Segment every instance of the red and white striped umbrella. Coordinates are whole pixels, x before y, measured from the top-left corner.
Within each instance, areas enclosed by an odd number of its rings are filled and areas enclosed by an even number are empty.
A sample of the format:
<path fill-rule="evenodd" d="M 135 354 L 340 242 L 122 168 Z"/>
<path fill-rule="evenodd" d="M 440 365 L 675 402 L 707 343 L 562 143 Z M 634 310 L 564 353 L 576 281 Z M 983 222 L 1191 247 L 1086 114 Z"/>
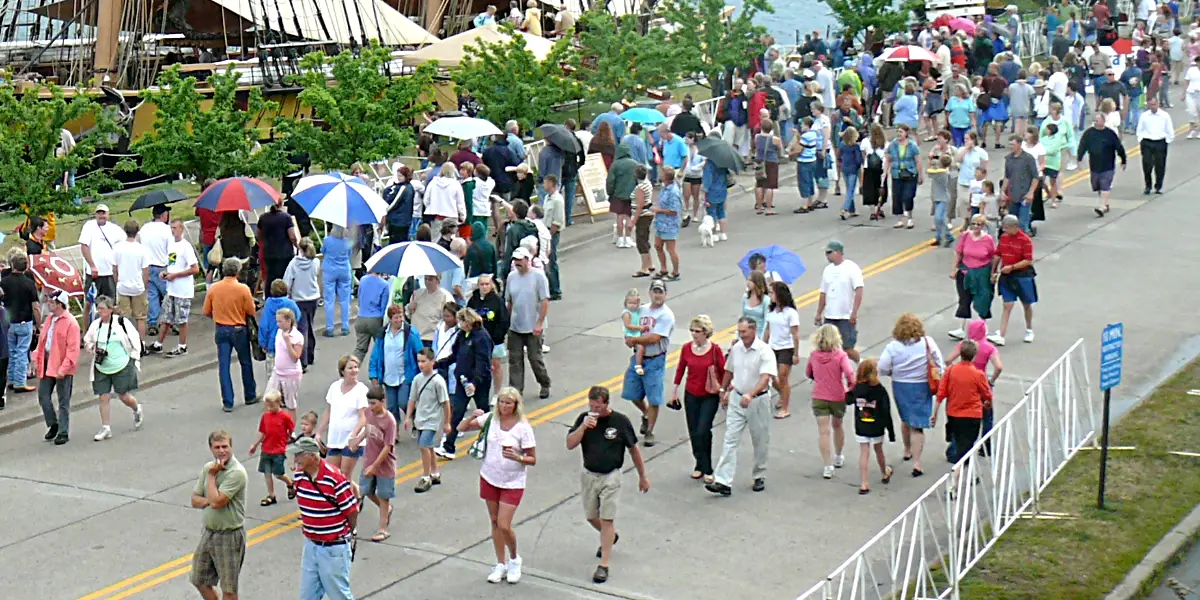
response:
<path fill-rule="evenodd" d="M 85 293 L 83 280 L 78 270 L 69 260 L 57 254 L 49 252 L 30 256 L 30 269 L 39 283 L 45 288 L 64 292 L 73 296 L 81 296 Z"/>
<path fill-rule="evenodd" d="M 890 62 L 929 62 L 934 63 L 940 61 L 934 53 L 919 46 L 906 45 L 895 47 L 886 51 L 881 57 L 883 61 Z"/>

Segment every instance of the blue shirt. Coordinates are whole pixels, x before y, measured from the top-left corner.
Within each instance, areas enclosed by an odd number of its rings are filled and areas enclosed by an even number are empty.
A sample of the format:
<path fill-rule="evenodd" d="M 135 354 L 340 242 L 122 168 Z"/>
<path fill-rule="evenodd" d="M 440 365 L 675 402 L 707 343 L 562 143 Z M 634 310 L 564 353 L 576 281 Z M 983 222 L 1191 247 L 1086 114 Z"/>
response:
<path fill-rule="evenodd" d="M 821 135 L 814 126 L 800 135 L 800 144 L 802 148 L 796 162 L 808 163 L 815 162 L 817 150 L 821 147 Z"/>
<path fill-rule="evenodd" d="M 663 139 L 661 152 L 664 164 L 675 169 L 681 168 L 688 154 L 687 144 L 681 136 L 674 135 L 670 141 Z"/>
<path fill-rule="evenodd" d="M 441 274 L 440 287 L 444 290 L 454 295 L 455 300 L 460 305 L 464 304 L 465 300 L 459 296 L 454 294 L 454 286 L 462 286 L 465 279 L 465 271 L 463 267 L 458 267 Z"/>
<path fill-rule="evenodd" d="M 352 244 L 343 238 L 339 238 L 331 236 L 327 236 L 323 239 L 321 250 L 323 255 L 322 264 L 322 269 L 332 275 L 336 273 L 349 272 L 350 268 L 349 256 L 352 249 Z"/>
<path fill-rule="evenodd" d="M 662 189 L 659 200 L 659 208 L 675 212 L 674 216 L 657 212 L 654 217 L 655 228 L 657 232 L 665 234 L 677 234 L 680 229 L 682 214 L 682 199 L 679 184 L 674 183 Z"/>
<path fill-rule="evenodd" d="M 900 144 L 898 140 L 894 140 L 888 144 L 886 151 L 890 159 L 890 175 L 894 178 L 898 178 L 902 167 L 910 171 L 914 179 L 918 177 L 916 165 L 916 161 L 920 151 L 918 145 L 910 138 L 907 142 L 907 149 L 902 157 L 900 153 Z"/>
<path fill-rule="evenodd" d="M 918 102 L 916 94 L 907 94 L 897 99 L 894 105 L 894 120 L 897 125 L 904 124 L 915 130 L 918 124 Z"/>
<path fill-rule="evenodd" d="M 509 132 L 506 139 L 507 145 L 511 153 L 518 159 L 518 163 L 525 160 L 526 156 L 526 151 L 524 143 L 519 136 Z"/>
<path fill-rule="evenodd" d="M 616 112 L 608 111 L 597 116 L 592 125 L 591 132 L 595 135 L 601 122 L 605 122 L 609 123 L 613 130 L 615 139 L 621 139 L 625 136 L 626 130 L 626 126 L 624 121 Z"/>
<path fill-rule="evenodd" d="M 975 103 L 969 99 L 961 98 L 957 96 L 953 96 L 949 100 L 945 108 L 949 116 L 949 126 L 956 128 L 969 128 L 971 121 L 971 114 L 977 111 Z"/>
<path fill-rule="evenodd" d="M 864 161 L 861 148 L 858 144 L 847 144 L 843 142 L 839 142 L 838 147 L 838 152 L 841 164 L 842 173 L 849 174 L 857 176 L 858 172 Z"/>
<path fill-rule="evenodd" d="M 359 308 L 358 317 L 363 318 L 383 318 L 390 298 L 391 284 L 376 274 L 368 274 L 359 281 Z"/>
<path fill-rule="evenodd" d="M 391 386 L 399 386 L 404 382 L 405 378 L 405 328 L 401 327 L 399 331 L 393 333 L 390 324 L 385 330 L 383 336 L 383 355 L 384 365 L 383 384 Z"/>
<path fill-rule="evenodd" d="M 644 141 L 638 135 L 630 133 L 621 138 L 620 145 L 625 147 L 629 150 L 630 158 L 639 164 L 645 165 L 649 165 L 649 151 Z"/>
<path fill-rule="evenodd" d="M 989 159 L 986 151 L 976 146 L 974 149 L 968 152 L 964 153 L 960 166 L 958 178 L 958 183 L 965 186 L 970 184 L 974 177 L 976 168 L 983 162 Z"/>
<path fill-rule="evenodd" d="M 708 161 L 705 163 L 702 180 L 702 188 L 705 194 L 707 203 L 718 204 L 725 202 L 728 194 L 727 179 L 727 171 L 715 165 L 714 161 Z"/>
<path fill-rule="evenodd" d="M 778 86 L 786 92 L 789 106 L 794 106 L 797 99 L 803 95 L 802 86 L 800 82 L 794 79 L 787 79 Z"/>

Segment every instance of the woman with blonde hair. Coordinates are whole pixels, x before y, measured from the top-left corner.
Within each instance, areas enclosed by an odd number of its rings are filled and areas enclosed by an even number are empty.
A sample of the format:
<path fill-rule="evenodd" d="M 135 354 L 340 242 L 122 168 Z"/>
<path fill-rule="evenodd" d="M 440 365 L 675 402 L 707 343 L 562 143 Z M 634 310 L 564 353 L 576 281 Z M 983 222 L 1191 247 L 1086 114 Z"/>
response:
<path fill-rule="evenodd" d="M 912 477 L 922 476 L 921 457 L 924 446 L 924 430 L 930 428 L 933 406 L 933 391 L 936 381 L 931 381 L 930 374 L 934 373 L 939 378 L 944 369 L 944 361 L 935 340 L 927 336 L 922 321 L 914 313 L 904 313 L 897 319 L 892 332 L 893 340 L 886 345 L 879 361 L 879 373 L 892 377 L 892 395 L 902 422 L 902 437 L 905 449 L 904 461 L 913 460 Z"/>
<path fill-rule="evenodd" d="M 495 584 L 505 579 L 508 583 L 517 583 L 521 577 L 522 560 L 518 553 L 516 536 L 512 524 L 515 512 L 522 498 L 526 483 L 526 468 L 537 464 L 534 431 L 524 415 L 521 393 L 511 387 L 504 387 L 497 396 L 494 411 L 475 410 L 471 418 L 463 420 L 457 427 L 458 432 L 481 430 L 480 436 L 486 441 L 480 469 L 480 497 L 486 502 L 491 524 L 491 534 L 497 562 L 486 579 Z"/>
<path fill-rule="evenodd" d="M 1117 110 L 1115 102 L 1110 98 L 1105 98 L 1100 104 L 1099 109 L 1099 113 L 1104 115 L 1106 129 L 1112 129 L 1120 138 L 1123 133 L 1121 125 L 1121 118 L 1120 111 Z"/>
<path fill-rule="evenodd" d="M 365 447 L 359 444 L 365 438 L 367 399 L 368 386 L 359 380 L 360 360 L 351 354 L 342 357 L 338 363 L 339 378 L 329 386 L 325 399 L 327 405 L 322 413 L 317 429 L 317 440 L 324 443 L 328 450 L 327 462 L 353 482 L 352 473 L 359 459 L 364 455 Z"/>
<path fill-rule="evenodd" d="M 699 315 L 691 320 L 689 327 L 693 342 L 683 346 L 676 371 L 672 398 L 668 406 L 679 407 L 679 385 L 686 377 L 684 406 L 691 449 L 695 462 L 692 479 L 703 479 L 705 484 L 714 482 L 712 464 L 713 422 L 719 408 L 719 390 L 725 369 L 725 357 L 721 349 L 711 341 L 714 328 L 711 318 L 706 315 Z"/>
<path fill-rule="evenodd" d="M 838 328 L 830 323 L 820 327 L 812 336 L 811 340 L 814 350 L 810 355 L 806 367 L 806 376 L 813 381 L 812 412 L 816 418 L 819 434 L 819 448 L 824 463 L 823 478 L 831 479 L 835 469 L 844 466 L 843 450 L 845 438 L 842 422 L 846 409 L 846 394 L 855 384 L 855 372 L 849 357 L 843 349 L 843 342 Z"/>

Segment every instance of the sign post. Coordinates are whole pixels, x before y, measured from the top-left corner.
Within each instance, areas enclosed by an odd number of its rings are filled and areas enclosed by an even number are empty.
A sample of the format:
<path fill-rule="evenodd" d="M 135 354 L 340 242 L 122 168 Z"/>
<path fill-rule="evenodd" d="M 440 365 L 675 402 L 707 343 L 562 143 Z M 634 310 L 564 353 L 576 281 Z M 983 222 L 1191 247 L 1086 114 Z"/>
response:
<path fill-rule="evenodd" d="M 1100 388 L 1104 392 L 1103 401 L 1101 444 L 1101 452 L 1097 506 L 1100 510 L 1105 508 L 1104 503 L 1106 480 L 1106 471 L 1109 446 L 1109 430 L 1111 395 L 1111 389 L 1119 385 L 1121 381 L 1123 353 L 1123 323 L 1109 324 L 1102 331 L 1100 374 Z"/>

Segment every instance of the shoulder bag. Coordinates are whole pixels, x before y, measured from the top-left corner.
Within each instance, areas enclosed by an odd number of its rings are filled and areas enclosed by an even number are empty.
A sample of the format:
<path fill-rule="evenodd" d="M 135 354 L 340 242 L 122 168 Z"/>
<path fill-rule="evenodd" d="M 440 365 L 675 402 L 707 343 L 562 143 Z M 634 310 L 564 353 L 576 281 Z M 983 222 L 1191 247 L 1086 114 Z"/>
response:
<path fill-rule="evenodd" d="M 252 359 L 255 361 L 262 362 L 266 360 L 266 353 L 264 348 L 259 344 L 258 337 L 258 323 L 256 317 L 252 315 L 247 315 L 246 320 L 246 332 L 248 337 Z"/>
<path fill-rule="evenodd" d="M 487 450 L 487 440 L 490 429 L 490 425 L 492 421 L 492 413 L 489 413 L 482 426 L 480 432 L 468 450 L 468 455 L 472 458 L 482 460 L 486 454 Z"/>
<path fill-rule="evenodd" d="M 927 375 L 930 392 L 936 394 L 939 388 L 943 374 L 936 365 L 929 342 L 927 337 L 923 340 L 926 348 L 927 366 Z"/>
<path fill-rule="evenodd" d="M 712 344 L 712 348 L 709 353 L 713 355 L 712 361 L 707 370 L 705 384 L 705 393 L 713 395 L 720 393 L 720 382 L 717 376 L 716 364 L 717 360 L 716 353 L 720 351 L 716 344 Z"/>

